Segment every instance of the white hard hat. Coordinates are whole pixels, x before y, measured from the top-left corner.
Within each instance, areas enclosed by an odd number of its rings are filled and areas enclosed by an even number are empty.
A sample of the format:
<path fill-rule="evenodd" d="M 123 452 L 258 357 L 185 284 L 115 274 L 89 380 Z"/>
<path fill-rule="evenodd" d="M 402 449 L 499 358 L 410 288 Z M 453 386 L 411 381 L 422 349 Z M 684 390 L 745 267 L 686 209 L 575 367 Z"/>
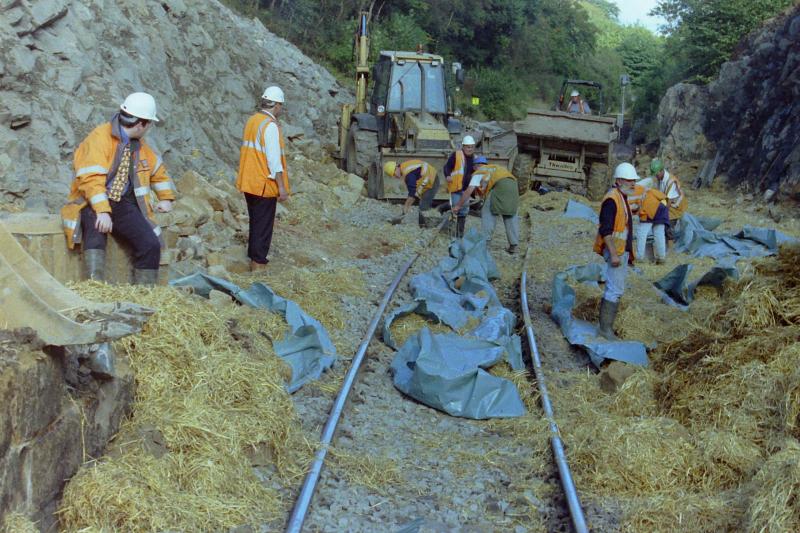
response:
<path fill-rule="evenodd" d="M 614 179 L 621 179 L 629 181 L 634 181 L 639 180 L 639 175 L 638 177 L 635 167 L 630 163 L 624 162 L 619 164 L 616 168 L 614 172 Z"/>
<path fill-rule="evenodd" d="M 121 105 L 120 109 L 126 113 L 135 117 L 147 120 L 158 122 L 156 114 L 156 104 L 154 99 L 150 94 L 142 92 L 137 92 L 129 95 Z"/>
<path fill-rule="evenodd" d="M 474 138 L 470 135 L 466 135 L 463 139 L 462 142 L 462 146 L 465 145 L 473 145 L 473 147 L 476 143 Z"/>
<path fill-rule="evenodd" d="M 265 89 L 262 95 L 262 98 L 273 102 L 280 103 L 284 103 L 284 92 L 279 87 L 275 86 L 270 86 Z"/>
<path fill-rule="evenodd" d="M 577 90 L 573 90 L 570 95 L 572 97 L 579 96 L 580 94 Z"/>

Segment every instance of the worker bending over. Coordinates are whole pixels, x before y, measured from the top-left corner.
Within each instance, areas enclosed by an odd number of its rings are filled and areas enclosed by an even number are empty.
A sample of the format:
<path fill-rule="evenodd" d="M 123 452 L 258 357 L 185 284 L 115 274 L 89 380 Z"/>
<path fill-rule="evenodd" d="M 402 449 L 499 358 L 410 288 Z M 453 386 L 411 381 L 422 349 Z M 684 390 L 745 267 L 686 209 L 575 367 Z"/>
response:
<path fill-rule="evenodd" d="M 688 201 L 683 191 L 678 177 L 669 173 L 665 168 L 662 159 L 653 159 L 650 165 L 650 169 L 655 186 L 666 196 L 668 204 L 670 224 L 668 228 L 666 237 L 668 241 L 674 241 L 675 237 L 675 233 L 682 217 L 688 206 Z"/>
<path fill-rule="evenodd" d="M 636 233 L 636 258 L 645 258 L 646 242 L 651 230 L 654 237 L 654 255 L 656 264 L 662 264 L 666 256 L 666 230 L 670 223 L 666 196 L 657 189 L 645 187 L 641 185 L 635 185 L 633 193 L 628 198 L 632 213 L 639 215 L 639 222 Z"/>
<path fill-rule="evenodd" d="M 484 156 L 476 156 L 474 160 L 475 169 L 469 184 L 467 188 L 457 204 L 452 207 L 453 213 L 458 213 L 464 202 L 468 201 L 475 190 L 484 200 L 481 212 L 482 230 L 490 241 L 492 237 L 498 217 L 502 217 L 505 227 L 508 244 L 506 251 L 510 254 L 516 253 L 519 243 L 520 224 L 518 215 L 519 195 L 517 180 L 506 167 L 490 164 Z"/>
<path fill-rule="evenodd" d="M 394 161 L 389 161 L 384 164 L 383 171 L 388 176 L 403 180 L 406 186 L 408 195 L 402 209 L 402 214 L 398 217 L 392 219 L 392 223 L 396 224 L 402 221 L 403 217 L 408 213 L 417 199 L 420 201 L 418 223 L 421 228 L 430 227 L 429 221 L 424 214 L 430 209 L 439 186 L 439 181 L 436 168 L 430 164 L 421 160 L 413 159 L 398 164 Z"/>
<path fill-rule="evenodd" d="M 160 158 L 142 139 L 152 123 L 157 121 L 155 100 L 150 94 L 139 92 L 129 95 L 109 122 L 96 127 L 77 148 L 73 161 L 75 176 L 66 205 L 60 210 L 69 249 L 80 242 L 87 279 L 104 280 L 105 254 L 108 233 L 119 237 L 131 247 L 134 271 L 134 284 L 154 285 L 157 281 L 162 246 L 161 231 L 153 216 L 151 192 L 158 200 L 154 211 L 170 212 L 175 195 L 175 188 Z"/>
<path fill-rule="evenodd" d="M 634 193 L 635 183 L 638 179 L 635 168 L 629 163 L 620 163 L 614 171 L 614 184 L 604 197 L 601 205 L 598 230 L 593 249 L 597 253 L 604 257 L 606 264 L 605 276 L 606 284 L 600 308 L 599 327 L 599 334 L 609 340 L 617 340 L 612 329 L 618 311 L 619 301 L 624 292 L 628 264 L 633 265 L 634 259 L 632 240 L 632 216 L 627 196 Z"/>
<path fill-rule="evenodd" d="M 467 217 L 469 209 L 469 197 L 461 201 L 472 177 L 476 144 L 473 136 L 467 135 L 463 138 L 461 149 L 451 153 L 443 169 L 443 173 L 447 182 L 447 186 L 452 205 L 458 204 L 462 206 L 459 211 L 455 212 L 456 218 L 456 237 L 463 237 Z"/>

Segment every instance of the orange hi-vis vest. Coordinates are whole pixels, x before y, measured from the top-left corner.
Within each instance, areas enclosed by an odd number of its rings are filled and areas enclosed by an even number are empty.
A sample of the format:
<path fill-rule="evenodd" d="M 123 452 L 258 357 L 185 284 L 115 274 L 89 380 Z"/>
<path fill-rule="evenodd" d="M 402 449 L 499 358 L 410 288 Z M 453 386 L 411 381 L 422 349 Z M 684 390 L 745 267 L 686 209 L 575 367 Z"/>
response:
<path fill-rule="evenodd" d="M 411 173 L 418 169 L 421 169 L 420 176 L 416 183 L 416 197 L 421 198 L 424 192 L 432 188 L 436 178 L 437 171 L 435 167 L 424 161 L 414 159 L 400 163 L 400 169 L 403 180 Z"/>
<path fill-rule="evenodd" d="M 466 158 L 462 150 L 460 149 L 454 152 L 455 158 L 453 169 L 450 174 L 451 181 L 448 183 L 447 188 L 449 193 L 461 192 L 463 187 L 463 181 L 465 177 L 466 167 Z"/>
<path fill-rule="evenodd" d="M 688 206 L 688 200 L 683 192 L 677 176 L 670 174 L 661 189 L 667 198 L 673 189 L 678 192 L 678 197 L 670 200 L 668 198 L 669 206 L 669 218 L 672 220 L 678 219 L 682 217 Z"/>
<path fill-rule="evenodd" d="M 621 257 L 625 252 L 631 223 L 629 207 L 621 191 L 616 186 L 606 194 L 601 203 L 601 205 L 608 199 L 612 199 L 616 205 L 616 213 L 612 235 L 617 255 Z M 602 256 L 603 252 L 606 247 L 605 241 L 598 231 L 593 247 L 593 251 Z M 631 262 L 633 258 L 633 252 L 631 249 Z"/>
<path fill-rule="evenodd" d="M 268 113 L 258 112 L 251 116 L 247 122 L 244 129 L 236 186 L 239 191 L 257 196 L 271 198 L 279 196 L 279 188 L 271 171 L 267 160 L 266 131 L 269 124 L 273 123 L 278 127 L 283 181 L 286 192 L 290 194 L 288 170 L 286 160 L 284 139 L 278 121 Z"/>
<path fill-rule="evenodd" d="M 108 175 L 116 174 L 124 146 L 121 142 L 122 135 L 117 115 L 110 121 L 95 128 L 77 148 L 73 159 L 74 176 L 67 203 L 61 210 L 63 229 L 67 239 L 67 245 L 71 249 L 83 239 L 80 224 L 80 211 L 89 204 L 96 213 L 110 213 L 112 209 L 108 199 L 107 184 Z M 144 141 L 140 141 L 138 150 L 133 156 L 134 171 L 129 185 L 133 190 L 139 208 L 148 220 L 155 234 L 161 239 L 161 230 L 153 217 L 152 192 L 159 201 L 176 199 L 175 187 L 168 175 L 161 159 Z"/>
<path fill-rule="evenodd" d="M 636 185 L 633 194 L 627 197 L 630 208 L 633 213 L 638 213 L 641 222 L 648 222 L 654 220 L 658 209 L 659 205 L 667 205 L 666 195 L 657 189 L 651 188 L 646 188 L 640 185 Z"/>
<path fill-rule="evenodd" d="M 484 164 L 479 169 L 474 171 L 473 176 L 480 175 L 481 177 L 481 183 L 478 189 L 478 194 L 485 197 L 492 189 L 496 183 L 503 179 L 512 179 L 516 181 L 515 177 L 506 167 L 493 164 Z"/>

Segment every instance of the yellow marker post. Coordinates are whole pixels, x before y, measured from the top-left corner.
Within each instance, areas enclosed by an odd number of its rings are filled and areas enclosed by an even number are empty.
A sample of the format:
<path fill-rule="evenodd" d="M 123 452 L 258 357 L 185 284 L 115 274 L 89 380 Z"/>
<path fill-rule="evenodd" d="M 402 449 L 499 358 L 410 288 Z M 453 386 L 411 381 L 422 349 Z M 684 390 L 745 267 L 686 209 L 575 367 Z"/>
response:
<path fill-rule="evenodd" d="M 473 96 L 471 99 L 471 104 L 474 106 L 479 106 L 480 102 L 480 101 L 479 97 L 477 97 Z"/>

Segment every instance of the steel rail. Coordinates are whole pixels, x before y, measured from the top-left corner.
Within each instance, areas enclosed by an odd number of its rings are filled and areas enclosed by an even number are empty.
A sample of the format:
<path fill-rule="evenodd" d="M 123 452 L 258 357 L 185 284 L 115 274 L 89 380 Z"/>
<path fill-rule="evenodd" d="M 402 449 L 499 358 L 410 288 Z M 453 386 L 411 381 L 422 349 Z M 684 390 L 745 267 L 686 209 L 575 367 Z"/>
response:
<path fill-rule="evenodd" d="M 350 391 L 356 379 L 358 372 L 366 354 L 367 348 L 390 301 L 400 282 L 412 265 L 422 253 L 418 252 L 402 266 L 387 290 L 364 336 L 357 352 L 352 361 L 341 388 L 337 396 L 323 430 L 319 447 L 314 460 L 307 474 L 287 525 L 286 533 L 300 533 L 310 506 L 317 484 L 321 475 L 322 467 Z M 425 248 L 435 239 L 439 232 L 449 221 L 449 217 L 445 216 L 433 235 L 425 244 Z"/>
<path fill-rule="evenodd" d="M 520 283 L 521 306 L 535 374 L 543 410 L 548 421 L 551 434 L 550 441 L 562 486 L 565 494 L 573 526 L 576 533 L 588 533 L 588 529 L 577 492 L 567 460 L 559 429 L 554 417 L 553 409 L 548 392 L 544 374 L 529 312 L 527 294 L 527 270 L 523 267 Z M 529 245 L 525 258 L 526 265 L 530 250 Z"/>

